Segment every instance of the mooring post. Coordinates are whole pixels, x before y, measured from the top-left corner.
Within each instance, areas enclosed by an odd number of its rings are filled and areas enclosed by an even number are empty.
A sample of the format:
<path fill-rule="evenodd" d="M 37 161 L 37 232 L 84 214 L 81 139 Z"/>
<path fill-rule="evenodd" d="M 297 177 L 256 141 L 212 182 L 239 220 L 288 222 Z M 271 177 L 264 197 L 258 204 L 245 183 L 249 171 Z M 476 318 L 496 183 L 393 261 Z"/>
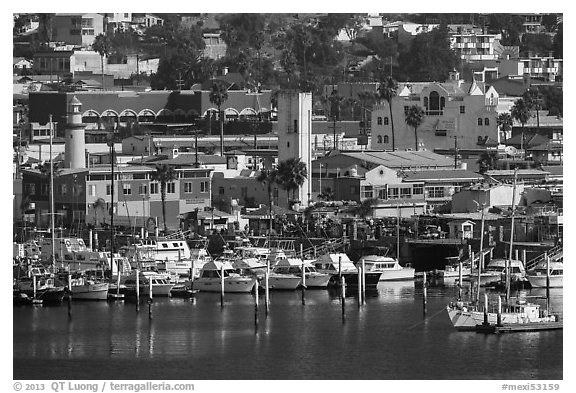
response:
<path fill-rule="evenodd" d="M 427 280 L 426 273 L 424 270 L 423 275 L 423 315 L 426 316 L 427 312 Z"/>
<path fill-rule="evenodd" d="M 72 293 L 72 286 L 71 275 L 72 274 L 68 273 L 68 316 L 71 317 L 71 311 Z"/>
<path fill-rule="evenodd" d="M 259 286 L 257 278 L 254 286 L 255 296 L 255 300 L 254 317 L 255 327 L 256 333 L 258 330 L 258 319 L 259 299 Z"/>
<path fill-rule="evenodd" d="M 148 300 L 149 312 L 149 319 L 152 319 L 152 312 L 153 294 L 153 288 L 152 281 L 153 280 L 149 279 L 149 296 Z"/>
<path fill-rule="evenodd" d="M 268 316 L 269 310 L 269 305 L 270 301 L 269 294 L 269 278 L 270 266 L 270 262 L 268 259 L 265 274 L 265 306 L 266 316 Z"/>
<path fill-rule="evenodd" d="M 342 322 L 345 323 L 345 318 L 346 320 L 345 313 L 345 288 L 346 286 L 345 277 L 341 276 L 341 286 L 342 312 Z"/>
<path fill-rule="evenodd" d="M 361 265 L 362 267 L 362 278 L 361 282 L 362 286 L 362 304 L 365 304 L 366 302 L 366 273 L 365 262 L 363 258 Z"/>
<path fill-rule="evenodd" d="M 302 277 L 302 282 L 301 297 L 302 305 L 305 305 L 305 295 L 306 285 L 305 266 L 304 261 L 302 261 L 301 269 Z M 301 246 L 302 248 L 302 243 Z"/>
<path fill-rule="evenodd" d="M 485 292 L 484 297 L 484 324 L 487 325 L 488 325 L 488 296 Z"/>
<path fill-rule="evenodd" d="M 497 325 L 500 326 L 502 325 L 502 318 L 501 314 L 502 310 L 502 302 L 500 294 L 498 297 L 498 301 L 497 318 Z"/>
<path fill-rule="evenodd" d="M 222 263 L 221 266 L 221 281 L 220 279 L 221 287 L 221 293 L 220 300 L 221 306 L 223 309 L 224 305 L 224 267 L 224 263 Z"/>
<path fill-rule="evenodd" d="M 362 268 L 360 264 L 358 264 L 357 269 L 358 273 L 357 276 L 358 296 L 358 305 L 359 309 L 362 303 L 362 277 L 361 272 L 362 274 Z"/>
<path fill-rule="evenodd" d="M 137 267 L 135 272 L 136 276 L 136 310 L 139 311 L 139 305 L 140 289 L 139 274 L 139 270 Z"/>

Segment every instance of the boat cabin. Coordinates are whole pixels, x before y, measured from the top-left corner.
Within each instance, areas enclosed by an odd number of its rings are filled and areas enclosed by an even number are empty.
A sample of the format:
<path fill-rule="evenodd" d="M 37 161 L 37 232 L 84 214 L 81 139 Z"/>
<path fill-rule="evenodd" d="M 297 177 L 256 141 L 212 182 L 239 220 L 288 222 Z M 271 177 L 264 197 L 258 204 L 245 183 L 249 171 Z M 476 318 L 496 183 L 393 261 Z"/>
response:
<path fill-rule="evenodd" d="M 318 271 L 336 274 L 339 272 L 339 264 L 341 267 L 343 272 L 346 271 L 357 271 L 356 267 L 345 253 L 334 253 L 330 254 L 326 254 L 317 259 L 314 265 Z"/>
<path fill-rule="evenodd" d="M 224 271 L 224 277 L 228 277 L 233 273 L 235 273 L 235 268 L 228 262 L 216 261 L 212 261 L 206 263 L 202 268 L 200 274 L 200 278 L 221 278 L 221 274 L 222 268 Z"/>

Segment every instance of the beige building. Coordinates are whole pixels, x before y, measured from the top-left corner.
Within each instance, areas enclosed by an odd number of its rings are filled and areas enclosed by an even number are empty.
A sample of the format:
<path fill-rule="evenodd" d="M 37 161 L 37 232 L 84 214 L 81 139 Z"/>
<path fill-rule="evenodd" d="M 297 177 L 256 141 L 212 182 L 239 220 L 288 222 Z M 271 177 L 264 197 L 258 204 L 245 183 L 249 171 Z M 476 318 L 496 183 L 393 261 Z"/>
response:
<path fill-rule="evenodd" d="M 425 114 L 422 124 L 417 128 L 418 140 L 418 150 L 451 149 L 455 147 L 467 149 L 478 148 L 489 138 L 498 142 L 497 109 L 499 95 L 495 89 L 476 82 L 467 83 L 459 79 L 459 73 L 453 71 L 448 82 L 405 83 L 399 87 L 398 94 L 392 101 L 393 120 L 391 118 L 388 102 L 374 106 L 372 114 L 372 124 L 371 149 L 376 150 L 392 150 L 392 122 L 394 123 L 395 145 L 396 150 L 416 150 L 416 138 L 414 129 L 406 124 L 405 113 L 414 105 L 423 109 Z"/>

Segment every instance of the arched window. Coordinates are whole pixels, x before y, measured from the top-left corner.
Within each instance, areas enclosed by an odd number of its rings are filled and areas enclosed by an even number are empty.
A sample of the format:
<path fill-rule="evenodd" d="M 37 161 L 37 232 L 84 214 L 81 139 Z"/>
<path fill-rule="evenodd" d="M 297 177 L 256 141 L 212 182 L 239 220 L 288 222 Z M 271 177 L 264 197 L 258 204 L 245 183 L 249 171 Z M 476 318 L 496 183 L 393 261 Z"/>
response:
<path fill-rule="evenodd" d="M 388 125 L 389 123 L 389 119 L 388 117 L 384 117 L 384 125 Z"/>
<path fill-rule="evenodd" d="M 440 114 L 438 113 L 441 109 L 440 104 L 440 97 L 437 91 L 432 91 L 429 96 L 429 111 L 432 111 L 437 112 L 432 114 Z"/>
<path fill-rule="evenodd" d="M 383 141 L 384 139 L 384 143 L 387 144 L 389 143 L 389 139 L 388 135 L 385 135 Z"/>
<path fill-rule="evenodd" d="M 440 100 L 440 109 L 443 110 L 445 106 L 445 97 L 441 97 Z"/>
<path fill-rule="evenodd" d="M 383 136 L 379 135 L 377 137 L 377 143 L 380 144 L 383 142 L 382 137 Z"/>
<path fill-rule="evenodd" d="M 377 120 L 377 125 L 382 125 L 382 117 L 378 117 Z"/>
<path fill-rule="evenodd" d="M 428 109 L 428 97 L 424 97 L 424 106 L 426 109 L 427 111 Z"/>
<path fill-rule="evenodd" d="M 478 118 L 478 125 L 481 126 L 482 126 L 483 122 L 482 124 L 482 118 Z"/>
<path fill-rule="evenodd" d="M 484 124 L 485 126 L 489 126 L 489 118 L 485 118 L 484 120 Z"/>

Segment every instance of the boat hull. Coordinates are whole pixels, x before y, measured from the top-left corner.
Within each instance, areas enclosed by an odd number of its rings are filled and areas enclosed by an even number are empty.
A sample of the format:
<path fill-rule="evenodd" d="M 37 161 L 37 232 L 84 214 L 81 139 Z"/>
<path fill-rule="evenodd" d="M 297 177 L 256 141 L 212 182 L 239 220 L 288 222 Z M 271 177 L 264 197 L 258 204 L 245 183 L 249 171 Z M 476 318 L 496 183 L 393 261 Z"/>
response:
<path fill-rule="evenodd" d="M 533 288 L 547 288 L 547 283 L 546 276 L 542 275 L 526 275 L 527 278 L 530 284 Z M 563 288 L 563 276 L 550 276 L 549 285 L 550 288 Z"/>
<path fill-rule="evenodd" d="M 252 292 L 256 282 L 256 277 L 247 278 L 249 277 L 235 277 L 233 278 L 229 277 L 224 279 L 224 293 L 247 293 Z M 194 280 L 192 285 L 193 289 L 202 292 L 221 292 L 222 288 L 220 278 L 199 278 Z"/>
<path fill-rule="evenodd" d="M 485 321 L 484 312 L 466 308 L 453 307 L 449 305 L 447 308 L 448 315 L 454 327 L 458 330 L 475 330 L 477 325 L 482 325 Z M 530 319 L 520 314 L 503 312 L 501 315 L 501 324 L 521 324 L 541 322 L 552 322 L 556 320 L 555 317 L 546 317 L 534 319 Z M 498 314 L 493 312 L 487 312 L 487 323 L 493 325 L 498 323 Z"/>
<path fill-rule="evenodd" d="M 286 275 L 273 275 L 271 274 L 268 278 L 269 289 L 280 290 L 293 290 L 300 286 L 302 280 L 301 277 Z"/>
<path fill-rule="evenodd" d="M 411 268 L 404 268 L 397 270 L 385 270 L 381 271 L 381 275 L 378 281 L 392 281 L 409 280 L 413 280 L 415 276 L 415 269 Z"/>
<path fill-rule="evenodd" d="M 381 274 L 380 272 L 365 272 L 365 285 L 367 289 L 376 289 L 377 285 L 380 280 Z M 345 283 L 347 287 L 358 287 L 358 273 L 347 273 L 342 275 L 345 279 Z M 335 275 L 337 281 L 338 279 L 338 275 Z"/>
<path fill-rule="evenodd" d="M 152 296 L 155 297 L 159 296 L 162 297 L 166 297 L 170 296 L 170 292 L 174 285 L 175 284 L 159 284 L 153 285 L 152 292 Z M 150 296 L 150 289 L 148 285 L 143 285 L 145 286 L 140 286 L 139 295 L 142 296 Z M 125 294 L 133 296 L 137 295 L 136 294 L 136 286 L 126 286 L 125 290 Z"/>
<path fill-rule="evenodd" d="M 327 287 L 330 280 L 330 275 L 326 274 L 306 274 L 305 278 L 305 282 L 306 288 L 325 288 Z"/>
<path fill-rule="evenodd" d="M 97 283 L 95 284 L 89 284 L 76 286 L 72 286 L 72 300 L 107 300 L 108 293 L 109 289 L 109 283 Z"/>

